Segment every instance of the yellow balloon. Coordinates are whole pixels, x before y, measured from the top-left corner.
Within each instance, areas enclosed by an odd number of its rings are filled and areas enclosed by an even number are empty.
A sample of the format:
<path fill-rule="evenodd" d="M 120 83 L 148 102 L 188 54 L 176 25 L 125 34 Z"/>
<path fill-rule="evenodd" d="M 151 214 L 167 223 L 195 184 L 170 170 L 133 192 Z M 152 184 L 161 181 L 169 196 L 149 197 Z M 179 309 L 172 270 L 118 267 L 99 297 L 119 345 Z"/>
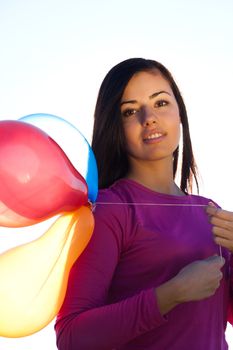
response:
<path fill-rule="evenodd" d="M 34 333 L 42 329 L 52 321 L 58 312 L 63 302 L 65 296 L 68 280 L 68 276 L 72 265 L 85 248 L 91 237 L 94 225 L 94 219 L 91 211 L 87 206 L 83 206 L 76 211 L 60 216 L 44 235 L 32 242 L 14 248 L 7 251 L 0 255 L 0 336 L 13 338 L 26 336 Z"/>

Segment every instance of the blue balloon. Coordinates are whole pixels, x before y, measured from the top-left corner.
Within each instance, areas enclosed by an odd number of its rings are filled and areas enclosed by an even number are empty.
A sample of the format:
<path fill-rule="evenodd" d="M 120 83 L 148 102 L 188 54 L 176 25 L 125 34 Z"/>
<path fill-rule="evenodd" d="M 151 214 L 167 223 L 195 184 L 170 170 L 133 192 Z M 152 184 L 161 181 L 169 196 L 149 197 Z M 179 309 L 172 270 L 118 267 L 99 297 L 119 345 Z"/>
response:
<path fill-rule="evenodd" d="M 72 164 L 76 169 L 83 177 L 86 181 L 88 188 L 88 198 L 92 203 L 96 201 L 98 190 L 98 174 L 96 160 L 93 152 L 88 142 L 82 134 L 70 123 L 64 119 L 54 115 L 41 113 L 39 114 L 33 114 L 25 116 L 19 119 L 19 121 L 25 122 L 33 125 L 41 129 L 55 141 L 60 147 L 64 152 Z"/>

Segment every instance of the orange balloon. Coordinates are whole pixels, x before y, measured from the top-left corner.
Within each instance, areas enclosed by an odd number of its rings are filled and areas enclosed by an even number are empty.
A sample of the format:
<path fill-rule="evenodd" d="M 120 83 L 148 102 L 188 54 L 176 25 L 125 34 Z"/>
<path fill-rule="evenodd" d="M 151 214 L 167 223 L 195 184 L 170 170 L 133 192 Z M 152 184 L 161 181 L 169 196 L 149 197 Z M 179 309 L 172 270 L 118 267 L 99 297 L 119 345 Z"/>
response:
<path fill-rule="evenodd" d="M 63 302 L 67 287 L 69 273 L 72 266 L 75 261 L 85 248 L 91 237 L 94 226 L 94 219 L 91 211 L 87 206 L 82 206 L 76 211 L 60 216 L 44 235 L 32 242 L 14 248 L 7 251 L 0 255 L 0 274 L 1 278 L 0 289 L 0 336 L 9 337 L 23 337 L 34 333 L 42 329 L 52 321 L 58 312 Z"/>

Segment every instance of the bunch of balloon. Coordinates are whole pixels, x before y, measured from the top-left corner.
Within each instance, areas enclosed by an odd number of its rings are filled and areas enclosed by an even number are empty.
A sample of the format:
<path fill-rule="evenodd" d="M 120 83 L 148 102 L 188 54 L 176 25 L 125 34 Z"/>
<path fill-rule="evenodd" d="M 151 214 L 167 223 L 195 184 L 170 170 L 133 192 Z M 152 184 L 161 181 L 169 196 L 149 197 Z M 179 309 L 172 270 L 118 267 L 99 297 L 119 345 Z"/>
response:
<path fill-rule="evenodd" d="M 34 114 L 22 118 L 16 121 L 8 120 L 0 121 L 0 226 L 13 228 L 34 225 L 52 217 L 58 216 L 55 221 L 45 233 L 34 241 L 12 248 L 0 254 L 0 274 L 1 278 L 0 289 L 0 336 L 7 337 L 23 337 L 39 331 L 51 322 L 59 311 L 65 296 L 70 269 L 75 261 L 85 248 L 91 237 L 94 225 L 94 220 L 89 203 L 96 200 L 98 188 L 98 178 L 96 162 L 92 151 L 87 141 L 75 127 L 63 119 L 49 114 Z"/>

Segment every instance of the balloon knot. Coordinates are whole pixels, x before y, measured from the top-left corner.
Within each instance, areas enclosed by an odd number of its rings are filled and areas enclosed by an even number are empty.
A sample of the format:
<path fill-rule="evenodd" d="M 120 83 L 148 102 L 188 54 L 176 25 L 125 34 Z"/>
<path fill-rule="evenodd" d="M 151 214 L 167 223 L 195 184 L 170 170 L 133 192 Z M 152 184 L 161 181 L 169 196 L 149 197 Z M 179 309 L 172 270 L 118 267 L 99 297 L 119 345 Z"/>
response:
<path fill-rule="evenodd" d="M 94 212 L 96 207 L 96 204 L 91 202 L 91 201 L 88 200 L 87 207 L 90 208 L 91 211 Z"/>

